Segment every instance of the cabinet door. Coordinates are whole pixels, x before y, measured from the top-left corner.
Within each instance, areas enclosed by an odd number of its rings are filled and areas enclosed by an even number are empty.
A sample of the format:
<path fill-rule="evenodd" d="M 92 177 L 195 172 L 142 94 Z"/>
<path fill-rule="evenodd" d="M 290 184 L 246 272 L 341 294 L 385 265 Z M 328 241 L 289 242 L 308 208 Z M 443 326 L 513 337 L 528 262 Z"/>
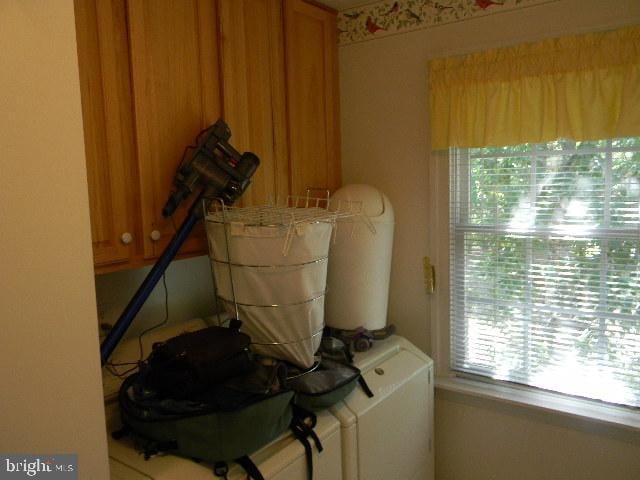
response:
<path fill-rule="evenodd" d="M 136 207 L 134 200 L 137 177 L 133 131 L 133 120 L 125 6 L 124 0 L 76 0 L 75 7 L 80 80 L 90 205 L 94 260 L 96 266 L 126 262 L 135 254 L 136 218 Z"/>
<path fill-rule="evenodd" d="M 300 0 L 284 0 L 286 65 L 290 172 L 292 194 L 303 195 L 308 187 L 335 189 L 340 186 L 340 164 L 337 67 L 337 30 L 335 13 Z"/>
<path fill-rule="evenodd" d="M 220 114 L 218 54 L 216 33 L 217 15 L 215 0 L 128 0 L 128 15 L 138 163 L 140 172 L 140 196 L 145 258 L 153 258 L 161 253 L 183 219 L 191 199 L 175 213 L 173 219 L 163 219 L 161 212 L 172 188 L 172 180 L 187 146 L 193 143 L 199 132 L 216 121 Z M 181 249 L 182 254 L 204 253 L 207 249 L 203 228 L 198 228 Z"/>
<path fill-rule="evenodd" d="M 261 163 L 241 201 L 243 205 L 262 204 L 285 198 L 289 194 L 288 157 L 286 141 L 286 123 L 285 82 L 282 4 L 280 0 L 219 0 L 221 66 L 224 97 L 224 117 L 232 131 L 232 143 L 240 151 L 253 151 L 260 159 Z"/>

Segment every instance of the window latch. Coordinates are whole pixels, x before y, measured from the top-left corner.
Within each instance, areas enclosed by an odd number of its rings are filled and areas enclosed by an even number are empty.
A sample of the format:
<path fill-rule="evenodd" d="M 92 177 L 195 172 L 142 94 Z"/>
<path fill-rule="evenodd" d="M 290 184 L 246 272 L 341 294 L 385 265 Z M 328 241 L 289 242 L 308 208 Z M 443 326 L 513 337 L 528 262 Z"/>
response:
<path fill-rule="evenodd" d="M 435 266 L 431 264 L 429 257 L 425 256 L 423 259 L 424 279 L 425 289 L 427 294 L 433 294 L 435 290 L 436 281 L 435 274 Z"/>

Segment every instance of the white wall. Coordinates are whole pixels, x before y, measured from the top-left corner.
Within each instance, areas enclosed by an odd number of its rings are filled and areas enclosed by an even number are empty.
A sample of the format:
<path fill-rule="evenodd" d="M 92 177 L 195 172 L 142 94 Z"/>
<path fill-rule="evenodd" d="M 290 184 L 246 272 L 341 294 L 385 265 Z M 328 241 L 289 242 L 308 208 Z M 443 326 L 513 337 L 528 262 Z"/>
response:
<path fill-rule="evenodd" d="M 0 214 L 0 378 L 3 384 L 0 399 L 0 452 L 31 453 L 78 453 L 81 478 L 108 479 L 108 468 L 101 386 L 86 177 L 73 8 L 73 0 L 41 1 L 4 1 L 0 2 Z"/>
<path fill-rule="evenodd" d="M 562 0 L 340 47 L 340 80 L 343 177 L 345 183 L 370 183 L 388 195 L 396 211 L 396 232 L 391 282 L 389 318 L 409 339 L 427 352 L 431 352 L 431 320 L 428 313 L 429 301 L 423 286 L 422 257 L 429 254 L 427 217 L 429 206 L 426 192 L 428 168 L 427 60 L 432 57 L 451 55 L 556 36 L 640 23 L 640 3 L 636 0 Z M 598 427 L 580 429 L 570 424 L 562 435 L 544 419 L 526 417 L 523 410 L 501 410 L 489 401 L 480 401 L 470 407 L 463 396 L 454 397 L 438 390 L 436 406 L 436 470 L 439 478 L 461 480 L 535 478 L 557 478 L 568 479 L 601 478 L 601 472 L 611 471 L 610 479 L 627 479 L 626 473 L 637 470 L 640 479 L 640 442 L 629 446 L 613 434 L 613 441 L 607 441 Z M 583 466 L 556 476 L 558 463 L 544 463 L 547 458 L 557 460 L 558 452 L 570 455 L 572 460 L 566 464 Z M 532 440 L 530 449 L 521 441 L 524 427 Z M 491 437 L 486 437 L 480 429 L 490 429 Z M 556 438 L 563 442 L 554 454 Z M 477 469 L 478 463 L 485 465 L 482 470 Z"/>

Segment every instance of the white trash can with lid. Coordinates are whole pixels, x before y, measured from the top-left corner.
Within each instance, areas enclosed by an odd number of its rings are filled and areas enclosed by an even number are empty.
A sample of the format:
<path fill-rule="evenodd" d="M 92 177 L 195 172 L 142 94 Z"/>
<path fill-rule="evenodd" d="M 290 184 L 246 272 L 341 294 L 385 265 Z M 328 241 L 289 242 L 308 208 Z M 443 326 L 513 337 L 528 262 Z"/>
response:
<path fill-rule="evenodd" d="M 371 186 L 359 184 L 351 184 L 343 187 L 335 192 L 331 199 L 334 204 L 341 200 L 361 202 L 363 213 L 367 215 L 376 230 L 374 234 L 365 223 L 354 217 L 338 220 L 336 226 L 335 239 L 331 244 L 329 256 L 325 310 L 325 323 L 331 327 L 344 330 L 353 330 L 362 327 L 368 330 L 382 329 L 386 326 L 394 226 L 394 212 L 389 200 L 383 193 Z"/>

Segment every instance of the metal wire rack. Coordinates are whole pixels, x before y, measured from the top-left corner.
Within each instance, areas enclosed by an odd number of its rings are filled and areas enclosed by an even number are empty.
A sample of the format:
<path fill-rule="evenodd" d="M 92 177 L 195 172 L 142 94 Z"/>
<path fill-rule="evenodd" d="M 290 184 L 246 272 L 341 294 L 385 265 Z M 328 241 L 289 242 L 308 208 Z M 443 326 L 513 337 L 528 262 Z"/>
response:
<path fill-rule="evenodd" d="M 296 230 L 307 224 L 319 222 L 327 222 L 335 224 L 338 219 L 351 219 L 355 222 L 363 222 L 371 232 L 375 234 L 375 228 L 369 217 L 364 213 L 362 203 L 358 201 L 336 200 L 306 196 L 288 196 L 284 204 L 276 204 L 241 207 L 234 207 L 226 206 L 222 201 L 214 201 L 209 204 L 206 220 L 210 222 L 229 224 L 233 230 L 234 225 L 249 226 L 261 226 L 284 227 L 288 229 L 283 246 L 282 253 L 286 256 L 289 250 L 293 236 Z M 334 238 L 336 233 L 334 228 Z"/>
<path fill-rule="evenodd" d="M 324 325 L 324 298 L 326 291 L 326 270 L 329 243 L 342 219 L 349 219 L 349 225 L 362 222 L 375 234 L 375 228 L 363 211 L 362 202 L 305 196 L 289 196 L 284 203 L 242 207 L 231 207 L 216 199 L 208 203 L 205 217 L 209 239 L 210 255 L 216 295 L 228 311 L 232 308 L 237 318 L 242 317 L 243 324 L 251 335 L 253 347 L 260 352 L 280 359 L 279 355 L 296 357 L 313 355 L 318 346 Z M 239 250 L 239 244 L 252 243 L 251 251 Z M 307 322 L 306 327 L 297 328 L 290 322 Z M 301 240 L 310 236 L 325 246 L 319 249 L 316 241 Z M 299 361 L 297 365 L 303 365 L 309 362 Z"/>

